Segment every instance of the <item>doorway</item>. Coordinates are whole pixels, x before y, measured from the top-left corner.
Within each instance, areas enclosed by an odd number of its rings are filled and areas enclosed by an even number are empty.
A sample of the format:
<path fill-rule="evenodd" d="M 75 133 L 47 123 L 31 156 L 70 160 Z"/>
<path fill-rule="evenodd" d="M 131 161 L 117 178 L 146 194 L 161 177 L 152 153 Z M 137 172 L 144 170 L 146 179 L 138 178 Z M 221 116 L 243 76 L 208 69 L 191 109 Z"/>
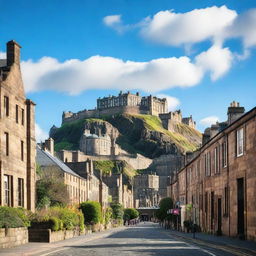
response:
<path fill-rule="evenodd" d="M 220 235 L 218 236 L 222 235 L 222 209 L 221 198 L 218 198 L 218 226 L 217 235 Z"/>
<path fill-rule="evenodd" d="M 237 230 L 238 236 L 240 239 L 244 239 L 245 238 L 244 218 L 245 217 L 244 214 L 244 180 L 243 178 L 239 178 L 238 180 L 237 178 L 237 214 L 238 212 L 237 219 Z"/>

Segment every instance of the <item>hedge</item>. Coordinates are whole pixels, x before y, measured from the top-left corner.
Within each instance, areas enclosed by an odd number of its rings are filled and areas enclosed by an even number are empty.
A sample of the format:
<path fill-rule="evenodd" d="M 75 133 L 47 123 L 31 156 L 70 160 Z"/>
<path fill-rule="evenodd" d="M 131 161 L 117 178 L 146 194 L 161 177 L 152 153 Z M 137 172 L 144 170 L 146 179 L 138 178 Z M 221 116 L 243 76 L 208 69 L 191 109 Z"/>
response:
<path fill-rule="evenodd" d="M 81 203 L 80 208 L 81 209 L 84 216 L 84 221 L 86 225 L 91 225 L 99 223 L 102 221 L 102 215 L 101 206 L 99 202 L 93 201 L 89 201 Z"/>
<path fill-rule="evenodd" d="M 122 204 L 118 203 L 111 203 L 111 205 L 110 205 L 113 211 L 113 219 L 118 220 L 123 219 L 124 211 Z"/>

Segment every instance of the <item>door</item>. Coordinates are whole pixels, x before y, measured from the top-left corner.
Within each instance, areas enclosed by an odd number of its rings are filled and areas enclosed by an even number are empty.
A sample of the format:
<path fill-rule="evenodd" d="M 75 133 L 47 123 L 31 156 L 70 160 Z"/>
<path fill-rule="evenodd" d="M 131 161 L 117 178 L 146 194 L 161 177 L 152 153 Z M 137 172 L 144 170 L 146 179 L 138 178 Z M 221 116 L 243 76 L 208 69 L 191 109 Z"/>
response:
<path fill-rule="evenodd" d="M 242 178 L 238 179 L 237 180 L 237 211 L 238 215 L 237 224 L 237 229 L 238 237 L 242 239 L 246 238 L 245 237 L 244 230 L 244 179 Z"/>
<path fill-rule="evenodd" d="M 219 198 L 218 201 L 218 226 L 217 235 L 222 235 L 222 209 L 221 198 Z"/>

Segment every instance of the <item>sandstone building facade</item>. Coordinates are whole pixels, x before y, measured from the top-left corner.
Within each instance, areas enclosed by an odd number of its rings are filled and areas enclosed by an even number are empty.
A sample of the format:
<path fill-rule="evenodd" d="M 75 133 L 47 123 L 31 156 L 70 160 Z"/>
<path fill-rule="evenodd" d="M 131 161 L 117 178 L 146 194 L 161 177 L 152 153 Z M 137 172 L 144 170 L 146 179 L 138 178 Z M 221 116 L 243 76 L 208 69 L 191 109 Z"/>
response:
<path fill-rule="evenodd" d="M 183 225 L 183 220 L 190 218 L 201 227 L 203 231 L 230 236 L 244 238 L 256 241 L 256 223 L 255 219 L 256 211 L 255 197 L 256 193 L 256 161 L 256 107 L 244 114 L 238 103 L 232 103 L 232 117 L 229 108 L 228 113 L 228 125 L 205 143 L 194 158 L 183 168 L 176 174 L 168 188 L 168 195 L 181 206 L 181 225 Z M 190 214 L 185 210 L 188 204 L 193 206 L 192 211 Z"/>
<path fill-rule="evenodd" d="M 20 45 L 14 41 L 7 42 L 7 59 L 0 60 L 0 146 L 0 205 L 4 205 L 14 207 L 23 207 L 33 211 L 35 208 L 35 144 L 34 110 L 35 104 L 25 97 L 24 88 L 20 68 Z"/>
<path fill-rule="evenodd" d="M 54 143 L 53 139 L 49 138 L 43 144 L 37 146 L 37 150 L 36 159 L 37 163 L 40 167 L 43 172 L 47 172 L 52 174 L 56 173 L 56 178 L 57 178 L 66 185 L 67 192 L 68 196 L 68 200 L 67 200 L 69 204 L 78 204 L 85 201 L 90 200 L 97 201 L 101 203 L 104 210 L 109 204 L 108 200 L 109 196 L 109 190 L 105 183 L 94 175 L 94 170 L 92 161 L 86 161 L 83 167 L 76 166 L 76 172 L 56 157 L 54 155 Z"/>

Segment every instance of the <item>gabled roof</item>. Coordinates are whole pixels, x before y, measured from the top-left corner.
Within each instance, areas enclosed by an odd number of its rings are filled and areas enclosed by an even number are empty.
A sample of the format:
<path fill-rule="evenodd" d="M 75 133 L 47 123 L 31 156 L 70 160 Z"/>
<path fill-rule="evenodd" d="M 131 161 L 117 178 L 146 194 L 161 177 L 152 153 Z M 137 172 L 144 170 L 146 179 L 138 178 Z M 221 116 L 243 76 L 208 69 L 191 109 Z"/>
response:
<path fill-rule="evenodd" d="M 36 161 L 40 166 L 45 167 L 56 166 L 60 168 L 63 171 L 69 174 L 79 177 L 84 179 L 72 170 L 60 160 L 57 158 L 53 156 L 48 152 L 43 150 L 37 145 L 36 152 Z"/>

